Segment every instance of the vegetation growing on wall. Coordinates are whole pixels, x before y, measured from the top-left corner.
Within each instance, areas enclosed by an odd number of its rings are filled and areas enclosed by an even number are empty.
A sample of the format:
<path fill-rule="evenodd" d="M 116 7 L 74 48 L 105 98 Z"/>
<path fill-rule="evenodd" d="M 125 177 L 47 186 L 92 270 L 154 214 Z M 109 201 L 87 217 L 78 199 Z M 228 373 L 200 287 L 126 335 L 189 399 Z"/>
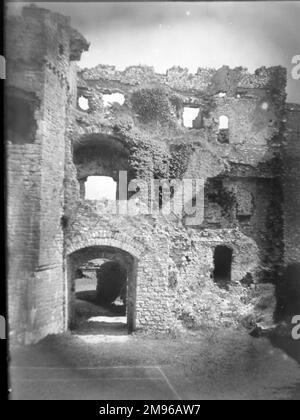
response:
<path fill-rule="evenodd" d="M 187 170 L 191 155 L 192 155 L 193 149 L 191 145 L 189 144 L 179 144 L 175 146 L 174 145 L 171 151 L 170 162 L 170 168 L 169 166 L 170 174 L 170 178 L 175 179 L 182 179 L 183 176 Z"/>
<path fill-rule="evenodd" d="M 135 113 L 140 117 L 143 122 L 150 122 L 155 120 L 159 121 L 163 123 L 170 121 L 172 114 L 171 105 L 166 92 L 163 88 L 143 88 L 132 93 L 131 100 L 132 106 Z"/>
<path fill-rule="evenodd" d="M 169 159 L 167 147 L 157 140 L 135 128 L 120 124 L 114 127 L 114 131 L 121 137 L 128 147 L 130 151 L 130 166 L 135 172 L 136 176 L 146 178 L 150 177 L 163 178 L 168 178 L 168 165 Z"/>

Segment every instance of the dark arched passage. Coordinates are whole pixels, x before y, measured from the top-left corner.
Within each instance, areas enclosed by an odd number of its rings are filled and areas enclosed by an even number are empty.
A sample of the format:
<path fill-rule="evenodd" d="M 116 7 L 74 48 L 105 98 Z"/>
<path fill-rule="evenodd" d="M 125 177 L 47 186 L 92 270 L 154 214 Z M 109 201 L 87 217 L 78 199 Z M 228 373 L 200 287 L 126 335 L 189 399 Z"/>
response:
<path fill-rule="evenodd" d="M 123 292 L 124 301 L 126 308 L 127 328 L 129 333 L 135 330 L 136 285 L 137 265 L 138 263 L 137 258 L 122 249 L 105 245 L 101 246 L 91 246 L 82 248 L 71 253 L 67 258 L 67 271 L 69 295 L 68 304 L 68 325 L 72 330 L 76 325 L 75 296 L 75 280 L 78 275 L 78 270 L 89 261 L 99 259 L 104 260 L 104 263 L 101 265 L 102 269 L 99 274 L 98 296 L 101 302 L 111 302 L 114 297 L 120 296 Z"/>

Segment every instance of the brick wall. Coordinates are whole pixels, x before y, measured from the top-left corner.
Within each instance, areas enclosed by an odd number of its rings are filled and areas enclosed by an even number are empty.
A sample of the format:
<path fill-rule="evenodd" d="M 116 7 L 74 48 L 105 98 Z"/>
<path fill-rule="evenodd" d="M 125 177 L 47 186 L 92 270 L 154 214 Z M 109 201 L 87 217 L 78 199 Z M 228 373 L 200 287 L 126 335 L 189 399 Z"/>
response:
<path fill-rule="evenodd" d="M 9 291 L 9 315 L 10 329 L 12 337 L 25 342 L 35 341 L 49 333 L 62 331 L 64 323 L 63 314 L 64 285 L 63 278 L 63 232 L 61 223 L 64 195 L 63 187 L 65 159 L 64 155 L 65 147 L 66 111 L 70 87 L 69 78 L 71 31 L 68 25 L 68 18 L 31 6 L 23 9 L 23 15 L 11 18 L 7 41 L 8 61 L 8 74 L 7 85 L 10 89 L 7 94 L 8 99 L 14 89 L 37 98 L 34 114 L 37 128 L 35 138 L 30 143 L 25 140 L 15 145 L 8 135 L 7 141 L 8 193 L 8 221 L 9 271 L 8 275 Z"/>

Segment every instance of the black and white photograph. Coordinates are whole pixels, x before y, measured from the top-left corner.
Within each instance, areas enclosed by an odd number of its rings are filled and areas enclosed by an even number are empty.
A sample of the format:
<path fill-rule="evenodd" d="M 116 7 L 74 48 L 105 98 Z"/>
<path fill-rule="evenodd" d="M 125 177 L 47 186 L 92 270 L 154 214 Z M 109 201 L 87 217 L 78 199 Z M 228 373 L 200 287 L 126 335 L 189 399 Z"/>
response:
<path fill-rule="evenodd" d="M 300 1 L 114 1 L 18 2 L 10 0 L 4 3 L 4 51 L 0 62 L 3 87 L 4 143 L 5 273 L 7 312 L 0 312 L 0 341 L 7 346 L 7 400 L 97 400 L 97 413 L 131 418 L 147 415 L 201 415 L 202 400 L 300 400 Z M 145 402 L 136 408 L 134 401 Z"/>

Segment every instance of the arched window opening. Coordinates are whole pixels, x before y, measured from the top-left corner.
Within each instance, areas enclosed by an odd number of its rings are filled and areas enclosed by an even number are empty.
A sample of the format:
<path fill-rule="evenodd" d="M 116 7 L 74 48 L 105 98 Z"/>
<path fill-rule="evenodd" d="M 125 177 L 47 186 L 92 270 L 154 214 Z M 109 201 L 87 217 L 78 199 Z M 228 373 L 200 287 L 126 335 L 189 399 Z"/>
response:
<path fill-rule="evenodd" d="M 229 120 L 227 116 L 223 115 L 222 114 L 219 118 L 218 135 L 218 142 L 224 144 L 228 144 L 229 142 Z"/>
<path fill-rule="evenodd" d="M 117 190 L 117 184 L 112 177 L 104 176 L 88 176 L 85 182 L 84 187 L 84 198 L 87 200 L 116 200 Z"/>
<path fill-rule="evenodd" d="M 228 129 L 229 124 L 229 120 L 227 116 L 223 115 L 219 117 L 219 130 L 226 129 Z"/>
<path fill-rule="evenodd" d="M 231 279 L 232 254 L 233 253 L 232 249 L 226 246 L 220 245 L 215 248 L 214 255 L 214 268 L 213 277 L 215 282 L 221 287 L 226 287 Z"/>
<path fill-rule="evenodd" d="M 193 121 L 198 117 L 199 113 L 199 108 L 191 107 L 184 107 L 183 112 L 183 123 L 184 127 L 191 128 L 195 127 L 194 126 Z"/>

